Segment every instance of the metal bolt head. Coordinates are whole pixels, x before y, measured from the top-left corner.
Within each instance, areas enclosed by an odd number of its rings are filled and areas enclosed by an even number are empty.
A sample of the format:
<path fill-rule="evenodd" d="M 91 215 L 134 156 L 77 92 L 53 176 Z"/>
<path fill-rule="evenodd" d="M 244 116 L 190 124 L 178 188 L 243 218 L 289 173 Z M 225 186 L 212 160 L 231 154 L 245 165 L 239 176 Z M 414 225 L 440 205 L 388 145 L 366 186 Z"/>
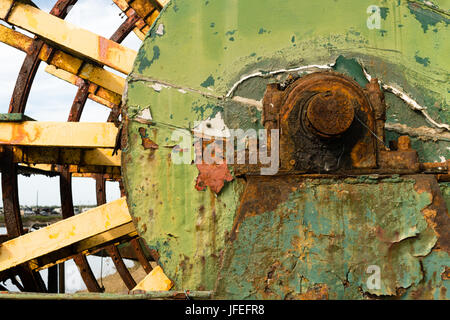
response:
<path fill-rule="evenodd" d="M 339 135 L 345 132 L 352 124 L 354 117 L 354 108 L 350 99 L 344 94 L 338 91 L 328 91 L 319 93 L 310 99 L 307 109 L 307 119 L 313 128 L 317 130 L 317 134 L 326 137 L 330 137 Z"/>

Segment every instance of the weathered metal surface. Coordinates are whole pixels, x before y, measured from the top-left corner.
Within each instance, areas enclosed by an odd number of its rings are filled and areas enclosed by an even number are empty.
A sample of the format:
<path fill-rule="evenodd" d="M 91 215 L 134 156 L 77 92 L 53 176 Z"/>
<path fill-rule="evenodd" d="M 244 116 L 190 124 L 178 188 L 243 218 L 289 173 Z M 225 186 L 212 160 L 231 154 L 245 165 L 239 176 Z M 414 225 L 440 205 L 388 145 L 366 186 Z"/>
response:
<path fill-rule="evenodd" d="M 376 138 L 372 135 L 375 125 L 373 110 L 368 98 L 356 81 L 338 74 L 327 72 L 318 72 L 300 78 L 286 89 L 280 105 L 274 107 L 279 110 L 280 128 L 282 133 L 280 139 L 280 165 L 281 169 L 311 172 L 325 172 L 359 168 L 376 168 Z M 268 104 L 264 104 L 265 109 Z"/>
<path fill-rule="evenodd" d="M 329 299 L 356 299 L 384 296 L 409 298 L 413 297 L 443 299 L 448 298 L 446 291 L 448 285 L 440 278 L 444 268 L 450 261 L 445 246 L 439 245 L 439 239 L 446 241 L 446 235 L 439 233 L 437 220 L 441 219 L 438 224 L 446 229 L 450 221 L 445 207 L 437 208 L 432 206 L 434 201 L 442 201 L 442 196 L 434 190 L 437 185 L 433 177 L 412 176 L 397 179 L 389 178 L 379 181 L 370 177 L 364 177 L 342 180 L 311 180 L 298 177 L 275 179 L 263 179 L 253 178 L 248 184 L 224 254 L 224 258 L 216 288 L 218 297 L 242 298 L 297 299 L 319 285 L 325 290 Z M 381 271 L 381 287 L 377 290 L 368 288 L 367 281 L 370 275 L 369 265 L 378 265 Z M 430 276 L 429 271 L 421 266 L 436 262 L 437 274 Z M 277 194 L 269 198 L 265 196 L 268 192 Z"/>
<path fill-rule="evenodd" d="M 127 200 L 138 231 L 149 247 L 158 252 L 160 265 L 174 284 L 174 289 L 215 290 L 220 298 L 354 298 L 421 298 L 448 299 L 448 282 L 443 275 L 449 263 L 449 252 L 446 246 L 448 219 L 448 190 L 443 192 L 434 175 L 404 176 L 423 170 L 419 163 L 442 161 L 450 157 L 446 127 L 449 121 L 447 83 L 449 71 L 445 52 L 449 52 L 447 13 L 410 1 L 340 1 L 324 0 L 311 2 L 285 1 L 277 4 L 275 15 L 272 1 L 171 1 L 163 10 L 141 47 L 127 86 L 122 163 Z M 294 172 L 264 177 L 249 174 L 237 175 L 232 165 L 227 164 L 233 179 L 214 192 L 211 188 L 195 188 L 199 173 L 192 144 L 181 138 L 194 137 L 193 129 L 201 125 L 219 133 L 231 129 L 249 129 L 276 128 L 282 124 L 277 112 L 264 109 L 263 99 L 268 84 L 273 84 L 271 100 L 278 101 L 282 98 L 276 91 L 308 77 L 304 74 L 324 70 L 344 75 L 360 86 L 351 96 L 359 96 L 372 120 L 365 131 L 370 151 L 356 153 L 370 159 L 366 176 L 354 171 L 351 177 L 316 174 L 309 176 Z M 369 265 L 378 265 L 381 271 L 381 288 L 373 289 L 367 287 Z M 398 140 L 400 135 L 411 135 L 411 149 L 400 142 L 388 151 L 389 142 Z M 181 164 L 176 161 L 181 155 L 188 161 Z M 384 164 L 378 155 L 387 151 Z M 290 151 L 282 148 L 279 153 L 289 155 Z M 429 135 L 417 134 L 416 127 Z"/>
<path fill-rule="evenodd" d="M 20 121 L 19 127 L 27 124 L 22 122 L 29 120 L 23 116 L 28 95 L 36 72 L 41 60 L 48 62 L 53 67 L 61 67 L 63 70 L 51 69 L 59 76 L 80 86 L 69 116 L 69 121 L 79 121 L 86 100 L 89 97 L 113 109 L 110 118 L 116 125 L 124 79 L 102 69 L 98 66 L 87 63 L 60 50 L 55 50 L 42 40 L 29 38 L 16 31 L 1 26 L 1 40 L 27 53 L 12 98 L 9 111 L 13 116 L 19 114 L 21 119 L 3 117 L 3 121 Z M 98 55 L 92 46 L 87 46 L 85 51 L 72 50 L 81 48 L 79 40 L 94 40 L 97 36 L 79 29 L 69 30 L 74 28 L 61 20 L 55 19 L 50 15 L 64 18 L 70 5 L 76 4 L 76 0 L 59 0 L 54 6 L 49 15 L 39 10 L 30 2 L 17 2 L 6 0 L 0 3 L 1 18 L 12 24 L 16 23 L 29 30 L 44 34 L 44 38 L 53 40 L 52 45 L 60 46 L 64 51 L 73 52 L 85 59 L 89 57 L 113 67 L 122 71 L 126 70 L 127 63 L 130 65 L 135 55 L 133 51 L 113 44 L 122 41 L 140 19 L 133 9 L 127 10 L 128 18 L 113 35 L 110 42 L 98 36 L 99 46 Z M 89 156 L 79 154 L 80 163 L 76 163 L 77 151 L 72 149 L 66 150 L 51 148 L 54 152 L 43 157 L 30 148 L 25 148 L 26 156 L 23 148 L 2 147 L 3 154 L 11 154 L 6 158 L 12 162 L 5 170 L 4 179 L 8 178 L 12 181 L 11 188 L 4 188 L 12 204 L 12 209 L 18 208 L 17 185 L 17 169 L 26 174 L 60 171 L 61 181 L 60 186 L 63 218 L 73 217 L 73 208 L 71 186 L 71 176 L 80 172 L 97 173 L 106 173 L 104 177 L 110 179 L 120 177 L 120 170 L 100 162 L 108 158 L 108 150 Z M 34 260 L 30 265 L 34 269 L 46 267 L 55 260 L 62 261 L 77 252 L 79 253 L 74 257 L 89 291 L 101 291 L 84 256 L 78 252 L 89 250 L 108 240 L 118 239 L 124 235 L 130 236 L 136 232 L 127 225 L 121 226 L 123 235 L 115 229 L 100 237 L 96 236 L 76 244 L 81 250 L 63 253 L 61 249 Z M 19 144 L 52 145 L 51 131 L 46 137 L 45 129 L 38 126 L 31 128 L 19 128 L 19 132 L 13 128 L 11 138 L 19 138 L 20 142 L 11 140 L 5 143 Z M 24 273 L 17 268 L 24 284 L 23 290 L 29 290 L 33 281 L 39 288 L 33 290 L 45 290 L 42 280 L 25 266 Z M 159 12 L 160 6 L 157 2 L 145 19 L 151 24 Z M 22 229 L 20 218 L 17 214 L 17 219 L 7 219 L 11 224 L 10 228 Z M 57 169 L 53 165 L 46 167 L 37 163 L 65 164 Z M 94 137 L 95 145 L 102 146 L 102 137 Z M 115 161 L 113 155 L 111 165 L 120 167 L 120 162 Z M 8 124 L 4 123 L 4 133 L 8 134 Z M 77 31 L 86 36 L 76 38 Z M 16 162 L 27 162 L 22 164 L 17 168 Z M 120 255 L 113 255 L 120 260 L 114 262 L 121 262 Z M 106 88 L 99 87 L 95 83 L 102 85 L 106 84 Z M 15 233 L 22 234 L 24 230 Z M 94 82 L 89 84 L 88 79 Z M 74 244 L 71 249 L 76 249 Z M 133 5 L 139 5 L 140 1 Z M 37 19 L 41 23 L 35 23 Z M 6 215 L 12 218 L 11 214 Z"/>

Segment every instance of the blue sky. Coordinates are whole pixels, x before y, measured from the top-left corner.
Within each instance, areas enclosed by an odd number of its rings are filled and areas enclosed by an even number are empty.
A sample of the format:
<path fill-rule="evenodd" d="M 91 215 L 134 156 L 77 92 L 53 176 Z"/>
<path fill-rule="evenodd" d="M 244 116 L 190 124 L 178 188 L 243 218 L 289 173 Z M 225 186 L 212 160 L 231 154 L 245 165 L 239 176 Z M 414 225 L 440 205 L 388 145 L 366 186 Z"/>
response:
<path fill-rule="evenodd" d="M 77 91 L 76 87 L 50 75 L 44 71 L 46 64 L 42 62 L 31 90 L 25 114 L 38 121 L 66 121 L 74 97 Z M 121 12 L 111 0 L 78 0 L 77 4 L 73 7 L 65 20 L 103 36 L 109 38 L 123 21 L 124 17 L 118 16 Z M 59 178 L 49 178 L 41 176 L 24 177 L 19 175 L 19 200 L 22 205 L 35 205 L 37 192 L 39 189 L 39 205 L 59 205 Z M 0 112 L 6 114 L 17 76 L 25 56 L 24 53 L 0 42 Z M 73 178 L 73 196 L 75 204 L 96 204 L 94 179 L 83 178 Z M 110 112 L 107 108 L 92 101 L 88 100 L 84 109 L 81 121 L 92 122 L 105 122 Z M 120 195 L 117 182 L 107 182 L 107 201 L 117 199 Z M 122 44 L 137 51 L 141 42 L 132 32 Z M 44 11 L 49 11 L 57 0 L 33 0 L 35 4 Z M 0 205 L 2 205 L 1 196 Z"/>

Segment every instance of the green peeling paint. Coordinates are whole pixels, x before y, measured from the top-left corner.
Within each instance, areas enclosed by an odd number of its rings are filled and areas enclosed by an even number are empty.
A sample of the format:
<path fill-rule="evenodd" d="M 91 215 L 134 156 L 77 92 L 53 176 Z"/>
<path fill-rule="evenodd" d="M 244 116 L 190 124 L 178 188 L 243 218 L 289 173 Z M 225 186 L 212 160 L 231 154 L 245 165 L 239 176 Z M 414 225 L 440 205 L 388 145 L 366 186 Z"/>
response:
<path fill-rule="evenodd" d="M 410 2 L 408 5 L 410 11 L 414 16 L 420 23 L 424 33 L 426 33 L 430 28 L 435 26 L 440 23 L 445 24 L 445 26 L 448 26 L 450 19 L 442 14 L 431 9 L 418 6 Z"/>

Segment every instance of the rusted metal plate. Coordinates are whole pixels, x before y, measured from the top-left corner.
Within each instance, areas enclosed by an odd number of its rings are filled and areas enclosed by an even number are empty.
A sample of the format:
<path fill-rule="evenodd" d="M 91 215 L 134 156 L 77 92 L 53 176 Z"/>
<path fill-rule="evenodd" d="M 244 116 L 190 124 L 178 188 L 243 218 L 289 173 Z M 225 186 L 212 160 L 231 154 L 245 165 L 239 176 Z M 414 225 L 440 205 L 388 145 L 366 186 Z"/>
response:
<path fill-rule="evenodd" d="M 376 298 L 380 296 L 448 299 L 446 284 L 440 277 L 449 261 L 447 245 L 439 242 L 447 243 L 448 235 L 439 231 L 450 223 L 437 183 L 433 177 L 411 176 L 405 178 L 373 180 L 369 177 L 341 180 L 311 180 L 300 177 L 268 178 L 252 178 L 246 187 L 239 211 L 227 244 L 217 286 L 218 297 L 269 299 L 296 299 L 318 286 L 322 288 L 309 298 L 320 299 L 325 293 L 329 299 L 349 299 Z M 372 289 L 370 280 L 372 264 L 379 268 L 381 285 L 378 289 Z"/>
<path fill-rule="evenodd" d="M 123 198 L 74 216 L 64 216 L 64 220 L 33 232 L 28 233 L 3 243 L 0 247 L 0 270 L 2 271 L 15 266 L 32 260 L 48 254 L 63 248 L 79 244 L 83 250 L 88 250 L 93 249 L 86 244 L 97 247 L 103 243 L 107 243 L 116 239 L 127 235 L 133 233 L 132 219 L 128 212 L 127 206 Z M 120 232 L 114 232 L 120 228 Z M 81 251 L 75 251 L 76 254 Z"/>

